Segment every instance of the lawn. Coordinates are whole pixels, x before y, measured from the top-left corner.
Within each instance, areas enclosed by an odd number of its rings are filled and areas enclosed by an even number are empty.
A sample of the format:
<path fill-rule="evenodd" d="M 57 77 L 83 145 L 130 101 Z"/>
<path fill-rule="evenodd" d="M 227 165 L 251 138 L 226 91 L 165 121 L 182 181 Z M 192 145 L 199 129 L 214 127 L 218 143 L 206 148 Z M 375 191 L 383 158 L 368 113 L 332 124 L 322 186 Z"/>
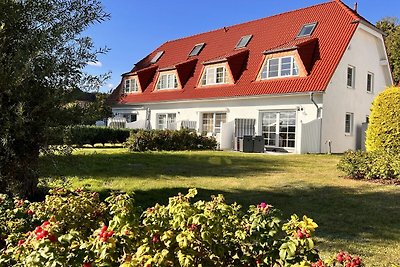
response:
<path fill-rule="evenodd" d="M 382 185 L 367 182 L 344 179 L 336 168 L 339 156 L 329 155 L 283 155 L 249 154 L 230 152 L 160 152 L 130 153 L 123 149 L 97 149 L 78 150 L 71 156 L 43 157 L 41 161 L 41 177 L 67 177 L 74 187 L 86 186 L 105 195 L 110 190 L 135 191 L 138 206 L 147 207 L 156 203 L 167 203 L 168 197 L 181 192 L 186 192 L 188 188 L 196 187 L 199 191 L 199 198 L 209 199 L 210 195 L 221 193 L 225 195 L 228 202 L 236 202 L 246 207 L 250 205 L 266 201 L 282 211 L 283 217 L 288 218 L 291 213 L 310 215 L 319 225 L 317 235 L 318 246 L 325 256 L 342 249 L 361 256 L 368 266 L 390 266 L 390 262 L 400 264 L 400 186 Z"/>

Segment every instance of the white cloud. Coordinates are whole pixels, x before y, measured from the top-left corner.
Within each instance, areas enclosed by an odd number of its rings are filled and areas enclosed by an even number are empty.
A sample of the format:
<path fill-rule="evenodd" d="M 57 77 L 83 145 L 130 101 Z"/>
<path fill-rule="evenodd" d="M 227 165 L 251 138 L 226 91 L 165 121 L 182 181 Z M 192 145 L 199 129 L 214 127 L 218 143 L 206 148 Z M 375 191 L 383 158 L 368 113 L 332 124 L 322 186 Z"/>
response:
<path fill-rule="evenodd" d="M 96 61 L 94 62 L 88 62 L 87 65 L 95 67 L 102 67 L 102 63 L 100 61 Z"/>
<path fill-rule="evenodd" d="M 114 88 L 114 84 L 110 83 L 109 82 L 106 86 L 107 88 L 112 89 Z"/>

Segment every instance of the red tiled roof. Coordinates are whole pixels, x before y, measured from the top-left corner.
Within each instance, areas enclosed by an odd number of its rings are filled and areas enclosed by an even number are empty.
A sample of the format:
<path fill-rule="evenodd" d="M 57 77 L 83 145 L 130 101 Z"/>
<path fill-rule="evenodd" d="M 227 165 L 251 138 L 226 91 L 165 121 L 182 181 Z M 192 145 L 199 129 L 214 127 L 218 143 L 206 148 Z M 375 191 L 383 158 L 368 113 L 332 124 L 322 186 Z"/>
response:
<path fill-rule="evenodd" d="M 186 75 L 187 80 L 184 84 L 182 90 L 154 91 L 156 74 L 141 94 L 133 94 L 123 95 L 117 100 L 122 88 L 122 83 L 113 91 L 112 98 L 119 103 L 139 103 L 165 101 L 233 97 L 256 95 L 283 94 L 321 91 L 325 90 L 355 31 L 362 17 L 338 0 L 334 0 L 329 2 L 285 13 L 220 29 L 184 38 L 166 42 L 141 61 L 137 63 L 131 72 L 137 72 L 150 66 L 150 61 L 158 51 L 166 51 L 155 65 L 160 69 L 168 67 L 180 62 L 185 62 L 193 58 L 198 60 L 191 73 Z M 290 48 L 297 49 L 308 72 L 307 77 L 291 77 L 259 81 L 255 81 L 264 57 L 263 52 L 280 48 Z M 235 85 L 224 85 L 201 87 L 197 87 L 203 67 L 203 63 L 212 60 L 227 58 L 245 50 L 249 51 L 245 59 L 229 63 L 231 68 L 241 70 L 236 72 Z M 313 22 L 318 23 L 311 37 L 295 39 L 303 25 Z M 234 49 L 241 36 L 250 35 L 254 36 L 245 49 Z M 198 42 L 207 44 L 198 56 L 187 57 L 191 50 Z"/>

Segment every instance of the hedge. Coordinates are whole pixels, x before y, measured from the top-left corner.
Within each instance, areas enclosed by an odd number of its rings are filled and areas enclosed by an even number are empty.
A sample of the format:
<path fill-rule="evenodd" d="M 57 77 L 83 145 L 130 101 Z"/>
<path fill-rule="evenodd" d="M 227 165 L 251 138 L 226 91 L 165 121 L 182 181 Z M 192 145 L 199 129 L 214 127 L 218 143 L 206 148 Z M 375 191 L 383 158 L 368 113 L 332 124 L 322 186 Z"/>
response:
<path fill-rule="evenodd" d="M 97 266 L 144 267 L 158 266 L 171 267 L 215 266 L 222 267 L 249 266 L 256 267 L 281 266 L 302 267 L 364 266 L 360 258 L 351 256 L 343 251 L 324 261 L 320 257 L 314 243 L 315 230 L 318 226 L 310 217 L 293 215 L 286 223 L 277 215 L 281 213 L 265 202 L 250 206 L 248 210 L 243 210 L 238 204 L 227 204 L 223 195 L 214 196 L 208 201 L 199 200 L 193 204 L 193 199 L 197 193 L 196 189 L 190 189 L 188 194 L 171 197 L 168 205 L 155 205 L 142 212 L 135 204 L 133 196 L 126 194 L 113 194 L 103 201 L 99 197 L 98 193 L 81 190 L 69 191 L 61 188 L 51 190 L 44 201 L 36 202 L 0 195 L 0 266 L 34 267 L 43 266 L 74 266 L 93 267 Z"/>
<path fill-rule="evenodd" d="M 124 145 L 131 151 L 168 151 L 191 150 L 214 150 L 218 147 L 215 138 L 211 137 L 202 136 L 192 131 L 185 129 L 179 130 L 149 130 L 151 131 L 140 130 L 136 132 L 131 132 L 130 136 L 127 141 Z"/>
<path fill-rule="evenodd" d="M 400 180 L 400 154 L 381 150 L 368 152 L 360 151 L 349 151 L 345 153 L 338 164 L 338 169 L 342 171 L 349 177 L 355 179 L 380 179 L 385 180 L 392 179 L 396 179 Z"/>
<path fill-rule="evenodd" d="M 122 144 L 127 140 L 132 130 L 128 129 L 118 129 L 105 127 L 78 125 L 62 127 L 55 127 L 50 129 L 48 133 L 48 145 L 73 145 L 82 146 L 88 144 L 94 146 L 95 144 L 118 143 Z"/>

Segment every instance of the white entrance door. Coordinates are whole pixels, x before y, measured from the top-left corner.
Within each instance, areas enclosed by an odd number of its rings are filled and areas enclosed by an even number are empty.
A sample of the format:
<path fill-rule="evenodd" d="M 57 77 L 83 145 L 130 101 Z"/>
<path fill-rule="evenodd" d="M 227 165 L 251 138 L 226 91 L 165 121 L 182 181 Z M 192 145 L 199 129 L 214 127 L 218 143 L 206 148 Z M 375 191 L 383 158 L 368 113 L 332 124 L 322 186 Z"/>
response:
<path fill-rule="evenodd" d="M 293 150 L 295 148 L 296 130 L 296 111 L 272 111 L 270 112 L 261 112 L 262 120 L 262 131 L 265 141 L 266 147 L 275 147 Z"/>

